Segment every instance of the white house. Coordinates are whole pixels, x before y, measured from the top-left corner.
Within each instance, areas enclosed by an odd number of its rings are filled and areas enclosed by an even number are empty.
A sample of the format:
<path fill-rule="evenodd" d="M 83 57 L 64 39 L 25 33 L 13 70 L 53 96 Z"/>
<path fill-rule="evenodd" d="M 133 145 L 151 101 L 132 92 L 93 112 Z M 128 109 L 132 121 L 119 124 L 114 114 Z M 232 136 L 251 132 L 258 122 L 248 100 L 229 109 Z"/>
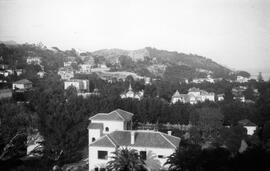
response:
<path fill-rule="evenodd" d="M 61 67 L 63 68 L 59 68 L 58 72 L 58 76 L 59 74 L 61 78 L 63 80 L 68 80 L 74 77 L 74 72 L 72 67 Z"/>
<path fill-rule="evenodd" d="M 250 81 L 249 80 L 249 78 L 241 76 L 237 76 L 236 81 L 236 82 L 243 83 Z"/>
<path fill-rule="evenodd" d="M 91 64 L 80 64 L 79 67 L 79 71 L 83 73 L 90 73 L 91 71 L 91 69 L 93 65 Z"/>
<path fill-rule="evenodd" d="M 76 88 L 78 92 L 84 91 L 88 91 L 89 89 L 89 80 L 77 79 L 72 79 L 64 81 L 64 88 L 65 90 L 69 88 L 71 86 L 75 87 Z"/>
<path fill-rule="evenodd" d="M 120 95 L 120 96 L 122 99 L 127 98 L 129 98 L 141 100 L 143 98 L 144 92 L 143 90 L 138 92 L 134 92 L 131 86 L 131 85 L 130 83 L 128 91 L 126 91 L 121 94 Z"/>
<path fill-rule="evenodd" d="M 77 95 L 79 96 L 83 96 L 81 97 L 86 98 L 92 96 L 100 96 L 101 95 L 100 91 L 96 88 L 92 91 L 94 92 L 78 92 Z"/>
<path fill-rule="evenodd" d="M 131 128 L 133 114 L 120 109 L 118 109 L 109 113 L 100 113 L 90 118 L 91 123 L 88 128 L 89 136 L 89 171 L 96 171 L 104 170 L 108 161 L 110 161 L 114 151 L 120 148 L 125 148 L 134 149 L 138 151 L 143 160 L 145 160 L 147 166 L 149 170 L 153 169 L 157 170 L 163 168 L 168 156 L 172 154 L 178 146 L 180 142 L 180 138 L 167 134 L 156 131 L 134 130 L 128 130 L 128 128 Z M 153 162 L 147 162 L 151 160 Z"/>
<path fill-rule="evenodd" d="M 217 100 L 219 101 L 223 101 L 224 99 L 225 94 L 217 94 Z"/>
<path fill-rule="evenodd" d="M 215 101 L 215 93 L 211 92 L 209 93 L 203 90 L 198 89 L 193 87 L 188 90 L 188 94 L 180 94 L 178 90 L 174 93 L 172 97 L 171 102 L 173 104 L 177 102 L 187 103 L 194 104 L 198 103 L 199 102 L 205 102 L 207 100 L 211 101 Z"/>
<path fill-rule="evenodd" d="M 44 71 L 40 71 L 36 74 L 40 77 L 38 78 L 43 78 L 44 77 L 46 73 Z"/>
<path fill-rule="evenodd" d="M 19 90 L 17 89 L 22 90 L 26 90 L 32 88 L 32 82 L 26 79 L 22 79 L 22 80 L 17 81 L 12 84 L 12 89 L 15 90 Z"/>
<path fill-rule="evenodd" d="M 247 119 L 244 119 L 237 122 L 244 127 L 244 129 L 245 127 L 247 131 L 247 135 L 253 135 L 255 132 L 257 128 L 257 125 L 252 122 L 251 121 Z"/>
<path fill-rule="evenodd" d="M 26 61 L 28 65 L 29 64 L 40 65 L 41 63 L 41 58 L 39 57 L 27 57 Z"/>

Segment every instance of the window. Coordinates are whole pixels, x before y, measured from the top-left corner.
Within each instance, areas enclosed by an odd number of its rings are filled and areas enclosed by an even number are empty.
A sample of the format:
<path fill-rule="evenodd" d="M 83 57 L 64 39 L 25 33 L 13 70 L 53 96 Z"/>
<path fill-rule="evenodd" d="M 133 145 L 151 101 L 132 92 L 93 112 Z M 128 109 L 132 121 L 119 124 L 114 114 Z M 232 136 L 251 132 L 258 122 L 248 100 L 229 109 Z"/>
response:
<path fill-rule="evenodd" d="M 107 159 L 108 157 L 108 152 L 106 151 L 98 151 L 98 159 Z"/>
<path fill-rule="evenodd" d="M 165 158 L 165 156 L 163 155 L 158 155 L 158 158 Z"/>
<path fill-rule="evenodd" d="M 109 128 L 107 126 L 105 129 L 106 132 L 109 132 Z"/>
<path fill-rule="evenodd" d="M 146 151 L 140 151 L 140 155 L 141 159 L 146 160 Z"/>
<path fill-rule="evenodd" d="M 96 141 L 95 140 L 94 136 L 92 139 L 92 142 Z"/>
<path fill-rule="evenodd" d="M 105 171 L 107 169 L 103 168 L 100 168 L 100 169 L 97 167 L 93 170 L 98 171 Z"/>

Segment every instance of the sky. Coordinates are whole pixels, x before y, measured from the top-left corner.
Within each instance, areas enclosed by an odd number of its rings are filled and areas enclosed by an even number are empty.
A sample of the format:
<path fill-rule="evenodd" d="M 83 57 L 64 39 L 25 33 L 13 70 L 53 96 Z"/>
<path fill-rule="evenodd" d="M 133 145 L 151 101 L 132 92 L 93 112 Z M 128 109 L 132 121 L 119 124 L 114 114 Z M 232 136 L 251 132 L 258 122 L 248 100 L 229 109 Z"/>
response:
<path fill-rule="evenodd" d="M 41 42 L 48 47 L 56 46 L 62 49 L 68 49 L 75 48 L 84 51 L 91 51 L 110 48 L 116 48 L 132 50 L 139 49 L 146 47 L 153 47 L 160 49 L 202 55 L 228 67 L 239 70 L 247 70 L 251 72 L 270 72 L 270 0 L 154 0 L 0 0 L 0 41 L 14 40 L 19 43 L 37 43 Z"/>

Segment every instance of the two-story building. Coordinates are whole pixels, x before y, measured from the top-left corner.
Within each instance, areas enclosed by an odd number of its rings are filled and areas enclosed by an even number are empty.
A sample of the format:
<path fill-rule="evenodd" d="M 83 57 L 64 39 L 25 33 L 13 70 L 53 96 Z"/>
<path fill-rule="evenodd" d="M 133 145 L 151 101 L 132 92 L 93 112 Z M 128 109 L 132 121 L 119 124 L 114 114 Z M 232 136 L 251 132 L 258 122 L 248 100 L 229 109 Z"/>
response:
<path fill-rule="evenodd" d="M 12 89 L 15 90 L 27 90 L 31 88 L 32 88 L 32 82 L 26 79 L 22 79 L 22 80 L 17 81 L 12 84 Z"/>
<path fill-rule="evenodd" d="M 178 90 L 174 93 L 172 97 L 171 102 L 172 103 L 180 102 L 185 103 L 195 104 L 199 102 L 205 102 L 207 100 L 211 101 L 215 101 L 215 93 L 211 92 L 207 92 L 194 87 L 189 89 L 187 94 L 180 94 Z"/>
<path fill-rule="evenodd" d="M 85 64 L 80 64 L 79 67 L 79 72 L 84 73 L 91 73 L 91 68 L 94 66 L 91 64 L 83 63 Z"/>
<path fill-rule="evenodd" d="M 71 86 L 75 87 L 78 92 L 87 91 L 89 91 L 89 80 L 77 79 L 72 79 L 64 81 L 64 88 L 65 90 L 69 88 Z"/>
<path fill-rule="evenodd" d="M 58 74 L 59 76 L 60 74 L 61 79 L 64 80 L 69 80 L 74 77 L 74 71 L 72 67 L 61 67 L 60 69 L 59 67 Z"/>
<path fill-rule="evenodd" d="M 164 168 L 164 164 L 166 161 L 168 156 L 172 154 L 179 145 L 180 141 L 180 138 L 171 135 L 156 131 L 142 130 L 131 130 L 132 126 L 132 118 L 133 114 L 129 112 L 119 109 L 118 109 L 108 113 L 100 113 L 93 116 L 89 118 L 91 122 L 88 128 L 89 144 L 89 171 L 96 171 L 105 170 L 106 165 L 108 161 L 110 161 L 114 151 L 120 148 L 126 148 L 133 149 L 137 150 L 140 155 L 146 162 L 146 166 L 150 171 L 154 164 L 155 168 L 158 169 Z M 146 161 L 155 161 L 155 163 Z"/>
<path fill-rule="evenodd" d="M 41 63 L 41 58 L 39 57 L 27 57 L 26 62 L 28 64 L 40 65 Z"/>

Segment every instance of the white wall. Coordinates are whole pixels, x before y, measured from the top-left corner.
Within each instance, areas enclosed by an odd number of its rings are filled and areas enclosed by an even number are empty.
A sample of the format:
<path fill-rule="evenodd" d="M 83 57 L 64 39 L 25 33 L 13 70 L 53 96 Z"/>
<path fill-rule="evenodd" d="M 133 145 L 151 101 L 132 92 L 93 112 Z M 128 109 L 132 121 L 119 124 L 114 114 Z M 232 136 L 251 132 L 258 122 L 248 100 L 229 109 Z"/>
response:
<path fill-rule="evenodd" d="M 103 123 L 104 131 L 103 129 L 103 134 L 107 134 L 112 132 L 116 130 L 125 130 L 124 123 L 123 121 L 111 121 L 95 120 L 90 121 L 93 123 Z M 105 130 L 106 127 L 110 128 L 109 129 L 109 130 L 107 133 Z"/>
<path fill-rule="evenodd" d="M 146 151 L 147 155 L 147 159 L 146 162 L 147 160 L 151 161 L 148 159 L 154 160 L 152 159 L 159 161 L 159 164 L 162 168 L 164 164 L 167 160 L 167 157 L 174 153 L 175 151 L 175 149 L 161 148 L 154 148 L 138 147 L 129 147 L 135 149 L 138 151 Z M 162 155 L 165 157 L 163 158 L 158 158 L 158 155 Z"/>
<path fill-rule="evenodd" d="M 256 129 L 256 126 L 244 126 L 247 130 L 247 135 L 253 135 Z"/>
<path fill-rule="evenodd" d="M 142 151 L 146 151 L 147 157 L 146 162 L 148 165 L 146 166 L 150 167 L 152 165 L 159 166 L 163 168 L 167 168 L 169 167 L 167 166 L 164 167 L 164 163 L 167 161 L 167 157 L 174 153 L 175 151 L 175 149 L 162 148 L 155 148 L 135 147 L 128 147 L 128 148 L 137 150 L 138 152 Z M 112 153 L 113 152 L 117 149 L 113 148 L 103 147 L 91 147 L 90 145 L 89 150 L 89 171 L 93 171 L 95 168 L 96 167 L 106 167 L 107 162 L 110 161 L 111 157 L 113 156 Z M 108 151 L 108 159 L 106 160 L 102 159 L 98 159 L 98 152 L 99 150 L 106 151 Z M 158 158 L 158 155 L 162 155 L 165 157 L 163 158 Z M 148 161 L 152 161 L 153 162 L 148 162 Z"/>
<path fill-rule="evenodd" d="M 102 131 L 103 130 L 97 129 L 89 129 L 88 132 L 89 144 L 92 143 L 92 138 L 95 138 L 96 141 L 99 137 L 100 138 Z"/>
<path fill-rule="evenodd" d="M 112 152 L 116 151 L 115 150 L 115 148 L 103 147 L 95 147 L 89 146 L 89 171 L 94 171 L 94 170 L 96 167 L 101 168 L 105 168 L 107 163 L 110 159 L 111 156 L 112 158 Z M 98 159 L 98 152 L 99 150 L 104 151 L 108 151 L 108 158 L 107 160 L 103 159 Z"/>
<path fill-rule="evenodd" d="M 13 83 L 12 87 L 14 91 L 15 88 L 20 89 L 27 89 L 32 87 L 32 85 L 30 84 L 19 84 Z"/>
<path fill-rule="evenodd" d="M 67 87 L 73 86 L 78 90 L 80 90 L 80 82 L 76 81 L 65 81 L 64 84 L 64 88 L 65 90 L 69 88 Z"/>
<path fill-rule="evenodd" d="M 20 89 L 24 89 L 24 87 L 25 89 L 24 84 L 17 84 L 13 83 L 13 89 L 17 89 L 15 88 Z"/>

